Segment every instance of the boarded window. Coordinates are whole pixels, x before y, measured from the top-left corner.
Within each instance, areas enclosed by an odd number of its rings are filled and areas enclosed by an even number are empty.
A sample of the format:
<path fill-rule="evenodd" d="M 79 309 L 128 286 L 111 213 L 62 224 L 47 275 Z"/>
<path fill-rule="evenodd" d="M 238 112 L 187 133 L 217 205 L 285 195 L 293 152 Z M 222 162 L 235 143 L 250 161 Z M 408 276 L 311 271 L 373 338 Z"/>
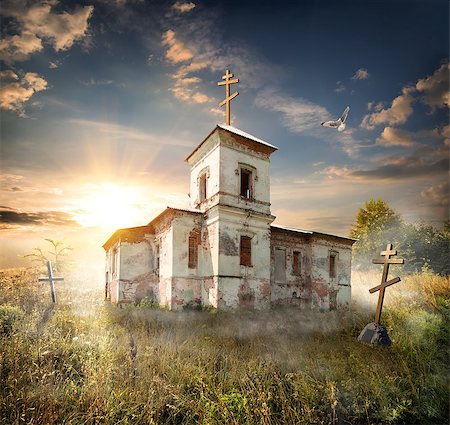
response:
<path fill-rule="evenodd" d="M 250 237 L 246 236 L 241 236 L 240 241 L 240 264 L 246 266 L 250 266 L 252 265 L 251 258 L 251 243 L 252 239 Z"/>
<path fill-rule="evenodd" d="M 199 185 L 199 196 L 200 202 L 202 202 L 207 199 L 206 198 L 207 177 L 206 173 L 205 172 L 204 174 L 200 176 Z"/>
<path fill-rule="evenodd" d="M 274 273 L 275 271 L 275 281 L 281 283 L 285 283 L 286 281 L 286 252 L 284 248 L 275 248 L 274 254 L 275 268 Z"/>
<path fill-rule="evenodd" d="M 293 265 L 292 263 L 293 270 L 293 274 L 298 275 L 300 274 L 301 270 L 301 256 L 300 252 L 296 251 L 294 251 L 293 254 Z"/>
<path fill-rule="evenodd" d="M 197 267 L 198 257 L 198 251 L 197 238 L 190 235 L 189 239 L 188 250 L 189 250 L 188 255 L 188 267 L 191 268 L 195 268 Z"/>
<path fill-rule="evenodd" d="M 251 183 L 252 185 L 252 172 L 248 170 L 242 169 L 241 170 L 240 195 L 246 198 L 250 199 L 252 196 Z"/>
<path fill-rule="evenodd" d="M 330 278 L 334 278 L 336 275 L 336 254 L 332 253 L 329 258 L 329 274 Z"/>

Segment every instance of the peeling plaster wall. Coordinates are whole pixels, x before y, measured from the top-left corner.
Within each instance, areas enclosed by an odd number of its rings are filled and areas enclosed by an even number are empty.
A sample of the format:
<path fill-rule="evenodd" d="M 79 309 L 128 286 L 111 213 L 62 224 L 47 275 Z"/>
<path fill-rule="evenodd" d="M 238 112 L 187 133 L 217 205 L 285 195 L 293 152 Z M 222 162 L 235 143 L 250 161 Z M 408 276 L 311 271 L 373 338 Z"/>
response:
<path fill-rule="evenodd" d="M 194 216 L 188 213 L 178 212 L 176 218 L 172 221 L 173 251 L 172 278 L 171 301 L 170 308 L 176 310 L 187 308 L 200 308 L 202 301 L 202 292 L 203 260 L 203 256 L 209 253 L 203 253 L 201 236 L 202 216 Z M 192 234 L 198 234 L 198 248 L 197 268 L 188 268 L 188 248 L 189 236 Z"/>
<path fill-rule="evenodd" d="M 159 287 L 154 267 L 155 266 L 154 247 L 152 249 L 152 244 L 150 237 L 139 242 L 132 243 L 122 242 L 121 247 L 121 264 L 120 268 L 121 298 L 126 300 L 139 301 L 146 297 L 152 300 L 158 300 Z"/>
<path fill-rule="evenodd" d="M 105 279 L 107 279 L 107 290 L 109 299 L 114 303 L 118 302 L 120 298 L 120 286 L 119 282 L 120 270 L 120 261 L 121 255 L 119 247 L 120 247 L 120 242 L 116 242 L 115 244 L 111 246 L 107 252 L 106 258 L 105 269 Z M 114 272 L 112 263 L 113 259 L 113 254 L 114 250 L 117 250 L 116 268 Z"/>
<path fill-rule="evenodd" d="M 311 245 L 308 237 L 297 233 L 278 231 L 272 231 L 271 236 L 271 302 L 272 306 L 288 305 L 304 308 L 309 308 L 311 304 Z M 278 248 L 284 248 L 286 255 L 286 276 L 284 281 L 278 281 L 275 277 L 275 250 Z M 300 252 L 300 269 L 298 274 L 294 273 L 293 266 L 293 256 L 294 252 Z"/>
<path fill-rule="evenodd" d="M 244 211 L 222 206 L 219 210 L 220 221 L 219 230 L 218 277 L 218 308 L 226 310 L 237 308 L 245 308 L 266 309 L 270 307 L 270 223 L 274 220 L 272 216 L 250 214 Z M 252 237 L 251 262 L 252 266 L 244 266 L 240 264 L 240 235 Z"/>
<path fill-rule="evenodd" d="M 219 189 L 219 180 L 220 182 L 219 173 L 220 153 L 219 145 L 220 141 L 218 133 L 213 133 L 206 143 L 199 149 L 197 162 L 191 166 L 190 177 L 190 200 L 191 208 L 196 208 L 200 207 L 202 211 L 212 206 L 212 203 L 216 200 Z M 204 172 L 207 172 L 206 201 L 200 204 L 199 185 L 199 175 Z"/>
<path fill-rule="evenodd" d="M 326 310 L 331 309 L 335 309 L 339 307 L 348 306 L 350 302 L 351 290 L 350 284 L 351 276 L 351 246 L 340 242 L 334 238 L 320 237 L 316 237 L 312 245 L 312 267 L 311 271 L 312 287 L 312 301 L 313 307 Z M 336 257 L 335 269 L 336 273 L 335 277 L 330 277 L 329 268 L 329 261 L 330 253 L 334 253 Z"/>
<path fill-rule="evenodd" d="M 232 138 L 225 135 L 220 148 L 220 203 L 235 206 L 242 208 L 249 208 L 255 211 L 270 215 L 270 161 L 268 155 L 255 152 L 236 143 Z M 240 195 L 240 166 L 250 165 L 252 173 L 253 199 L 249 200 Z"/>
<path fill-rule="evenodd" d="M 171 307 L 172 291 L 172 285 L 173 251 L 174 247 L 173 242 L 173 230 L 171 225 L 167 223 L 167 227 L 161 226 L 155 233 L 155 244 L 159 246 L 159 301 L 161 306 Z"/>

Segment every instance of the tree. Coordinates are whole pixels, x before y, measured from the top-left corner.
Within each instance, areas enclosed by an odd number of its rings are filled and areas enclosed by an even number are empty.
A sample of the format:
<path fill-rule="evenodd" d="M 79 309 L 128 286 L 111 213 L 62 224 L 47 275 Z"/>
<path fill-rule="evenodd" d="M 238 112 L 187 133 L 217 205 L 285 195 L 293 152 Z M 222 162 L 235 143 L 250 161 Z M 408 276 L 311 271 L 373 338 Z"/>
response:
<path fill-rule="evenodd" d="M 51 260 L 53 267 L 56 271 L 61 272 L 63 266 L 66 262 L 66 257 L 73 248 L 69 246 L 65 246 L 63 242 L 55 240 L 48 238 L 43 239 L 48 242 L 52 245 L 51 250 L 44 253 L 43 249 L 39 248 L 34 248 L 33 250 L 34 252 L 23 256 L 23 258 L 30 258 L 32 262 L 36 262 L 42 264 L 40 265 L 46 266 L 48 260 Z"/>
<path fill-rule="evenodd" d="M 450 273 L 449 253 L 450 241 L 450 221 L 445 222 L 442 231 L 431 225 L 422 222 L 416 223 L 404 223 L 400 215 L 390 208 L 386 202 L 380 199 L 376 200 L 371 199 L 365 203 L 365 207 L 359 209 L 355 223 L 350 232 L 350 237 L 357 239 L 353 247 L 354 262 L 363 267 L 369 267 L 373 258 L 379 257 L 380 251 L 385 248 L 387 242 L 393 243 L 394 247 L 405 260 L 405 265 L 401 268 L 405 272 L 415 272 L 425 270 L 430 270 L 439 274 L 446 275 Z"/>
<path fill-rule="evenodd" d="M 365 202 L 364 208 L 360 208 L 357 214 L 356 221 L 350 232 L 350 237 L 357 239 L 357 241 L 354 245 L 353 250 L 355 258 L 358 262 L 366 263 L 379 256 L 380 248 L 384 247 L 387 241 L 394 242 L 392 241 L 397 240 L 403 223 L 401 218 L 386 202 L 381 199 L 376 200 L 372 199 Z"/>

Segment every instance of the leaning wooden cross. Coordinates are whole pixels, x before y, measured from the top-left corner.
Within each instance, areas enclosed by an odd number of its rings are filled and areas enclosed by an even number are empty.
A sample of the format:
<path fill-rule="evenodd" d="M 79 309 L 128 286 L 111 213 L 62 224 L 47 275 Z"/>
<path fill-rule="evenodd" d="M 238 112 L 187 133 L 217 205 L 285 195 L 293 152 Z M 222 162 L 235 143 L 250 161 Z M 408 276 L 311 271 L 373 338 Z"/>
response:
<path fill-rule="evenodd" d="M 39 282 L 47 281 L 50 283 L 51 295 L 53 304 L 54 303 L 56 303 L 56 292 L 54 282 L 57 281 L 61 281 L 65 279 L 62 277 L 54 277 L 53 274 L 52 266 L 51 261 L 47 261 L 48 278 L 44 278 L 44 277 L 38 279 Z"/>
<path fill-rule="evenodd" d="M 386 257 L 383 259 L 376 259 L 372 260 L 372 264 L 382 264 L 384 265 L 381 284 L 368 290 L 371 294 L 375 292 L 379 291 L 379 294 L 374 322 L 367 325 L 361 333 L 358 338 L 361 341 L 369 343 L 373 345 L 390 345 L 390 340 L 387 331 L 380 323 L 385 291 L 387 287 L 399 282 L 401 281 L 400 277 L 396 277 L 387 281 L 390 264 L 404 264 L 404 259 L 395 259 L 390 257 L 397 255 L 397 251 L 392 249 L 392 243 L 387 243 L 386 250 L 381 252 L 380 255 Z"/>

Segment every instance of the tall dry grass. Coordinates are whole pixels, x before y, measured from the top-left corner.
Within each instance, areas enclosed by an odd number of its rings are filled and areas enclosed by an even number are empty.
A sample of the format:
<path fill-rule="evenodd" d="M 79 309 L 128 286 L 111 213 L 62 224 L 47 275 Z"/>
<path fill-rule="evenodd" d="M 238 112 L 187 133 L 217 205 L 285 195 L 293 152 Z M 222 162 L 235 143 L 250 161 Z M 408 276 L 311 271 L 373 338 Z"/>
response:
<path fill-rule="evenodd" d="M 367 289 L 378 284 L 379 276 L 357 273 L 353 275 L 354 305 L 350 312 L 307 312 L 287 309 L 264 312 L 188 312 L 176 313 L 144 307 L 117 308 L 102 301 L 102 291 L 82 289 L 74 277 L 58 284 L 58 305 L 51 309 L 47 284 L 35 283 L 36 276 L 25 269 L 0 272 L 0 304 L 17 307 L 24 314 L 13 319 L 12 332 L 2 334 L 0 353 L 0 422 L 7 424 L 87 423 L 136 424 L 232 423 L 237 424 L 440 424 L 448 422 L 448 329 L 450 300 L 448 280 L 431 274 L 412 275 L 388 289 L 382 318 L 393 342 L 390 348 L 373 348 L 359 343 L 355 338 L 372 318 L 377 295 L 368 295 Z"/>

